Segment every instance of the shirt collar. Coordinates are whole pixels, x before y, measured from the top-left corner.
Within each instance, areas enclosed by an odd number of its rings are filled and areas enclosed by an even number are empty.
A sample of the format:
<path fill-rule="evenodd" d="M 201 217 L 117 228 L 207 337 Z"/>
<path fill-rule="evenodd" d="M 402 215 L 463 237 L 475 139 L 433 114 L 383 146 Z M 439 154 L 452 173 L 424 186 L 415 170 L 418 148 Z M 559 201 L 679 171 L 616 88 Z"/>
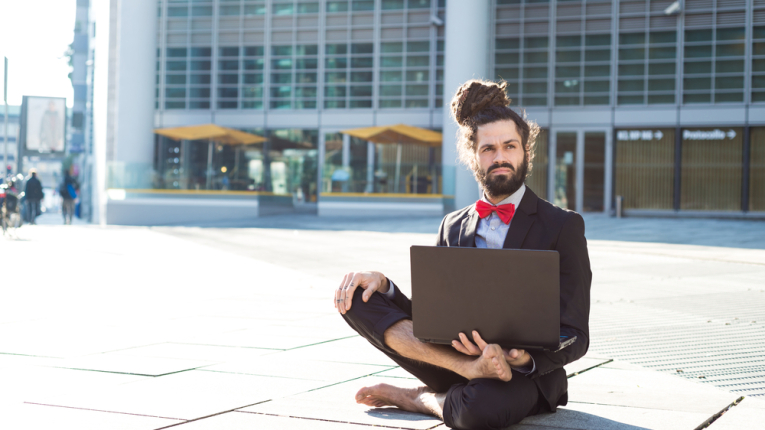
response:
<path fill-rule="evenodd" d="M 514 204 L 516 208 L 518 208 L 526 189 L 525 184 L 522 184 L 520 188 L 514 193 L 503 200 L 496 205 L 492 203 L 486 198 L 485 193 L 482 193 L 481 200 L 493 206 L 497 206 L 507 204 Z"/>

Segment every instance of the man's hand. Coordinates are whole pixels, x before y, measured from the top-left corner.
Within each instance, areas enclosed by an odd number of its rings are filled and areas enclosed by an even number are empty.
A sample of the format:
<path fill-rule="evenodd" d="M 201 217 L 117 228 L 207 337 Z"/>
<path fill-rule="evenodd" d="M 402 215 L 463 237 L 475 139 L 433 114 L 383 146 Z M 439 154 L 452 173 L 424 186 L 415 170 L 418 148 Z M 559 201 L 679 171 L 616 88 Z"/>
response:
<path fill-rule="evenodd" d="M 452 345 L 456 350 L 464 354 L 473 356 L 480 355 L 487 344 L 480 336 L 477 331 L 474 330 L 472 334 L 476 343 L 471 342 L 469 338 L 463 333 L 459 333 L 459 340 L 453 340 Z M 525 350 L 519 349 L 512 349 L 508 350 L 503 348 L 505 359 L 511 368 L 525 367 L 530 363 L 531 357 Z"/>
<path fill-rule="evenodd" d="M 352 272 L 345 275 L 339 287 L 335 292 L 334 299 L 334 306 L 342 315 L 351 308 L 353 296 L 356 288 L 360 287 L 365 290 L 362 296 L 363 301 L 366 303 L 374 292 L 387 293 L 390 287 L 387 279 L 381 272 Z"/>

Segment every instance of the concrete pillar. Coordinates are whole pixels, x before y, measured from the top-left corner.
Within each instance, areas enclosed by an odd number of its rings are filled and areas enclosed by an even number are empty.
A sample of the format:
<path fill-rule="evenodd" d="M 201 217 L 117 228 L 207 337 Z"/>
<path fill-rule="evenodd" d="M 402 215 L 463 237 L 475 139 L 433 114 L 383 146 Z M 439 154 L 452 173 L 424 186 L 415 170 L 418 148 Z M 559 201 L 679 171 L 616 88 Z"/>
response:
<path fill-rule="evenodd" d="M 350 174 L 350 135 L 346 134 L 343 134 L 342 147 L 342 168 Z M 342 192 L 348 192 L 349 182 L 353 179 L 349 177 L 347 180 L 342 183 Z"/>
<path fill-rule="evenodd" d="M 364 192 L 370 193 L 374 193 L 374 178 L 375 156 L 375 144 L 372 142 L 367 142 L 367 184 Z"/>
<path fill-rule="evenodd" d="M 448 0 L 446 4 L 445 39 L 443 146 L 442 156 L 443 174 L 443 194 L 455 196 L 455 208 L 458 209 L 474 203 L 480 196 L 478 187 L 471 171 L 457 162 L 456 138 L 458 127 L 451 117 L 450 100 L 460 85 L 470 79 L 489 79 L 489 64 L 491 27 L 491 0 Z"/>
<path fill-rule="evenodd" d="M 110 85 L 113 85 L 109 102 L 113 111 L 109 126 L 112 135 L 109 162 L 122 166 L 126 175 L 124 186 L 132 188 L 151 187 L 154 147 L 154 113 L 155 107 L 157 28 L 157 0 L 111 0 L 113 24 L 110 29 L 113 43 L 110 48 L 116 50 L 113 57 L 115 61 L 110 66 Z"/>

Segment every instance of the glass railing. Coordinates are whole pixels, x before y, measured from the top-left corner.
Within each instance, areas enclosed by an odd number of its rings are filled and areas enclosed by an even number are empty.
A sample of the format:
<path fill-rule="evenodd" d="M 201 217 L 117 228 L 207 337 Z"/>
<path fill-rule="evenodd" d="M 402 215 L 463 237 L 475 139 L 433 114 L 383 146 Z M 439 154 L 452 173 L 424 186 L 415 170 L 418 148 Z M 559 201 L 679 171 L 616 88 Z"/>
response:
<path fill-rule="evenodd" d="M 362 165 L 346 166 L 331 164 L 325 164 L 320 185 L 321 194 L 397 194 L 441 195 L 448 194 L 444 189 L 444 185 L 454 181 L 454 166 L 449 166 L 445 169 L 441 164 L 413 163 L 378 163 L 373 166 Z"/>
<path fill-rule="evenodd" d="M 377 163 L 371 171 L 365 166 L 338 166 L 331 164 L 325 165 L 320 180 L 316 168 L 315 157 L 293 154 L 271 162 L 267 167 L 261 159 L 253 158 L 241 163 L 240 167 L 215 166 L 209 171 L 202 166 L 187 168 L 171 166 L 162 170 L 149 163 L 125 163 L 115 162 L 107 163 L 107 174 L 106 183 L 108 189 L 137 190 L 171 190 L 179 192 L 256 192 L 280 195 L 292 195 L 297 201 L 316 202 L 319 194 L 366 194 L 453 195 L 455 167 L 436 164 L 400 163 Z"/>
<path fill-rule="evenodd" d="M 311 201 L 310 193 L 316 189 L 316 169 L 311 176 L 312 180 L 304 180 L 301 170 L 292 169 L 295 164 L 283 161 L 273 161 L 267 169 L 255 160 L 248 160 L 246 169 L 239 171 L 235 168 L 229 169 L 224 166 L 207 170 L 194 165 L 188 169 L 181 167 L 166 168 L 160 171 L 150 163 L 107 163 L 107 189 L 189 191 L 224 192 L 260 192 L 272 194 L 297 196 L 302 200 Z"/>

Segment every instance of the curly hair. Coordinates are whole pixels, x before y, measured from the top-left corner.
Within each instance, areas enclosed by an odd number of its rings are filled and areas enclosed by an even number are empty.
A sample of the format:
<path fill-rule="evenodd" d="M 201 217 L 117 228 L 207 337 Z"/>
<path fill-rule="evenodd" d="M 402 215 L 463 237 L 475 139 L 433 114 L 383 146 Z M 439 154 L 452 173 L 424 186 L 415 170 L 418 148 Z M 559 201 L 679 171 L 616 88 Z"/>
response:
<path fill-rule="evenodd" d="M 506 90 L 507 85 L 506 81 L 495 82 L 480 80 L 470 80 L 460 86 L 451 101 L 451 110 L 453 118 L 459 126 L 459 134 L 457 144 L 459 160 L 470 168 L 478 180 L 479 165 L 475 154 L 477 143 L 477 132 L 479 126 L 503 120 L 511 120 L 516 124 L 517 130 L 521 137 L 526 159 L 528 163 L 527 177 L 531 172 L 535 149 L 536 139 L 540 130 L 536 123 L 526 118 L 525 111 L 520 115 L 509 107 L 511 100 L 507 97 Z"/>

